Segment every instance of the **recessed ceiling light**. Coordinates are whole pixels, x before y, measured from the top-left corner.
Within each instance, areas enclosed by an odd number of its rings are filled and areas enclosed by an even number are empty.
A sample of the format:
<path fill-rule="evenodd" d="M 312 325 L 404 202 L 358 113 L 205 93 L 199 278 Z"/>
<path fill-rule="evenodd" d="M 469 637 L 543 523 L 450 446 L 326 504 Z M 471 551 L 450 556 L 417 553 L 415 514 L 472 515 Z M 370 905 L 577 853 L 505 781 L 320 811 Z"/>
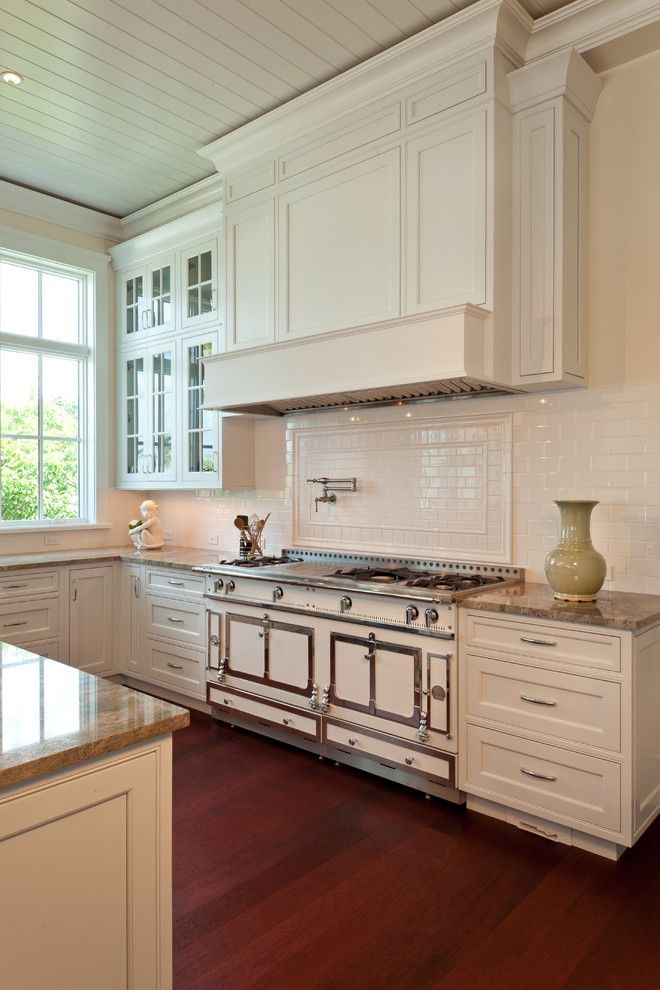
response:
<path fill-rule="evenodd" d="M 18 72 L 11 70 L 5 70 L 0 73 L 0 77 L 2 81 L 10 85 L 17 86 L 23 82 L 23 77 Z"/>

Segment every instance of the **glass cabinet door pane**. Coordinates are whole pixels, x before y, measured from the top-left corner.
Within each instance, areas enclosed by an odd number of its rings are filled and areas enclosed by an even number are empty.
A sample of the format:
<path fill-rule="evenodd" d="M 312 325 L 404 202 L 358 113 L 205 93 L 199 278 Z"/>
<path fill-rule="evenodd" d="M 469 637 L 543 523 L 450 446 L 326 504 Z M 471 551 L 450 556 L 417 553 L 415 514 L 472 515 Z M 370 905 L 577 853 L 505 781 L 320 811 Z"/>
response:
<path fill-rule="evenodd" d="M 213 280 L 213 255 L 211 249 L 187 258 L 187 317 L 192 318 L 201 316 L 213 312 L 213 295 L 214 291 Z"/>
<path fill-rule="evenodd" d="M 203 359 L 210 356 L 214 350 L 211 341 L 188 346 L 186 363 L 187 419 L 188 441 L 186 445 L 188 473 L 213 472 L 216 467 L 215 460 L 214 437 L 211 414 L 200 409 L 203 402 L 204 373 Z"/>
<path fill-rule="evenodd" d="M 143 413 L 144 393 L 144 357 L 131 358 L 126 363 L 126 404 L 125 413 L 126 447 L 126 471 L 129 475 L 141 473 L 144 469 L 143 459 L 144 451 L 144 417 Z"/>
<path fill-rule="evenodd" d="M 164 474 L 172 468 L 172 438 L 174 411 L 172 384 L 172 351 L 165 351 L 152 355 L 151 382 L 152 404 L 152 436 L 151 445 L 152 461 L 151 470 L 156 474 Z"/>
<path fill-rule="evenodd" d="M 151 325 L 155 327 L 163 326 L 169 323 L 171 319 L 171 268 L 169 264 L 152 271 L 151 276 L 151 300 L 153 319 Z"/>
<path fill-rule="evenodd" d="M 140 320 L 141 320 L 144 302 L 144 280 L 142 275 L 126 279 L 125 288 L 125 297 L 124 304 L 126 333 L 131 334 L 138 332 L 141 328 Z"/>

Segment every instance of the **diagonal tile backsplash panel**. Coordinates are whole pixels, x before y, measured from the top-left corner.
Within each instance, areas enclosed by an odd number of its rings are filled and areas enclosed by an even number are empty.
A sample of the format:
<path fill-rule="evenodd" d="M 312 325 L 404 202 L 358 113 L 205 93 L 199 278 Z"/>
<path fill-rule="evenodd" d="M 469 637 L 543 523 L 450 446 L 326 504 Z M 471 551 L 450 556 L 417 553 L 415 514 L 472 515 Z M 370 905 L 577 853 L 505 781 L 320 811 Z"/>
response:
<path fill-rule="evenodd" d="M 436 406 L 436 414 L 402 421 L 363 422 L 363 416 L 354 416 L 354 422 L 293 430 L 292 492 L 293 496 L 293 543 L 298 546 L 408 554 L 412 551 L 429 555 L 511 562 L 511 414 L 452 417 L 443 414 L 447 407 Z M 308 483 L 307 478 L 357 478 L 357 492 L 338 492 L 335 506 L 321 503 L 316 510 L 314 497 L 321 494 L 321 486 Z"/>

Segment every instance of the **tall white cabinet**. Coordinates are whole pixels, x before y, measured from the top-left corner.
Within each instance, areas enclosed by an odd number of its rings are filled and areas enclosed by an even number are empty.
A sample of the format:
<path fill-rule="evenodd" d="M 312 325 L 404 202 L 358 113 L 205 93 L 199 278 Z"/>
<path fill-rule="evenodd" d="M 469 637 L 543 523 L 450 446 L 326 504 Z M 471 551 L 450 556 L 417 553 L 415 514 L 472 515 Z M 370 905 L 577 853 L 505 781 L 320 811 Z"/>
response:
<path fill-rule="evenodd" d="M 205 385 L 204 361 L 224 347 L 224 329 L 219 310 L 219 246 L 222 235 L 222 211 L 215 204 L 114 247 L 111 252 L 118 275 L 118 345 L 117 350 L 118 416 L 117 487 L 129 489 L 252 487 L 254 479 L 252 424 L 236 427 L 217 413 L 203 409 Z"/>

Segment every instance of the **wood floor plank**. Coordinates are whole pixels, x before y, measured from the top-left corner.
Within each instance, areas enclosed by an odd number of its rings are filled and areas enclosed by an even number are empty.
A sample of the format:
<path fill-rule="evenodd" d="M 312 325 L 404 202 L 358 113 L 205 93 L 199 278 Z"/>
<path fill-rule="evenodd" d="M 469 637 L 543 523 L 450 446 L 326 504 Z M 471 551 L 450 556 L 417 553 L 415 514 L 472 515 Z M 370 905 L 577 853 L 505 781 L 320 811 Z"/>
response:
<path fill-rule="evenodd" d="M 549 842 L 439 800 L 425 801 L 422 795 L 289 747 L 218 723 L 194 712 L 190 729 L 174 735 L 174 990 L 465 990 L 550 990 L 657 986 L 660 969 L 660 826 L 655 827 L 617 864 Z"/>

